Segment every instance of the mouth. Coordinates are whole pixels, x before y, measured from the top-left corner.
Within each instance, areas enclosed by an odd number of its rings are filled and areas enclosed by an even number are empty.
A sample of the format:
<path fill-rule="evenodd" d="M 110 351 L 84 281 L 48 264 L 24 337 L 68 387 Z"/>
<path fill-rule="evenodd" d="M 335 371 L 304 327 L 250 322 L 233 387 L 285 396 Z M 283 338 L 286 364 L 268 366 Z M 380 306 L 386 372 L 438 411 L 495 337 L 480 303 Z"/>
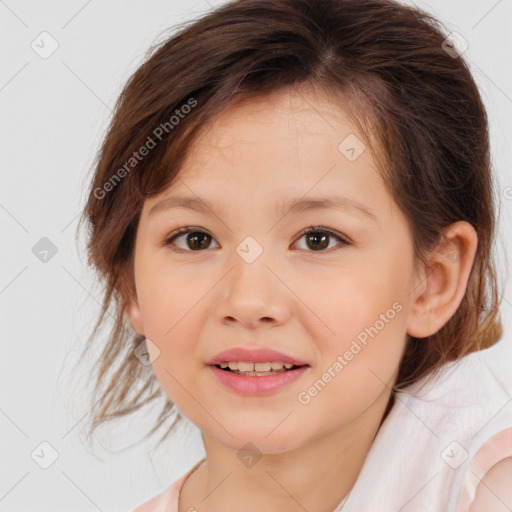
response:
<path fill-rule="evenodd" d="M 301 364 L 299 365 L 291 363 L 273 362 L 256 363 L 250 362 L 230 362 L 224 361 L 219 363 L 207 365 L 218 382 L 225 388 L 240 395 L 266 395 L 274 393 L 287 388 L 307 373 L 310 368 L 310 364 Z"/>
<path fill-rule="evenodd" d="M 297 365 L 289 363 L 267 362 L 262 363 L 242 362 L 226 362 L 228 361 L 213 365 L 220 370 L 244 377 L 262 377 L 281 374 L 287 372 L 291 372 L 310 365 Z"/>

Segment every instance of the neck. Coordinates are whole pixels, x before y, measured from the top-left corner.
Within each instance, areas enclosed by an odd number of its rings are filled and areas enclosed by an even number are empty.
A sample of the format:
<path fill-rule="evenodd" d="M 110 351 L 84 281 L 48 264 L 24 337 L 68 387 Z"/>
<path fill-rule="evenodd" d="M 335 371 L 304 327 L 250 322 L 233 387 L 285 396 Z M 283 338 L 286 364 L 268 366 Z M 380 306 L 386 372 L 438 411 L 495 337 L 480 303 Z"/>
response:
<path fill-rule="evenodd" d="M 349 492 L 355 483 L 376 435 L 392 403 L 392 396 L 386 388 L 372 405 L 357 418 L 342 427 L 293 450 L 281 453 L 263 454 L 255 463 L 244 466 L 238 457 L 238 450 L 219 442 L 207 433 L 202 434 L 207 460 L 186 481 L 180 494 L 179 512 L 190 510 L 212 511 L 231 510 L 234 504 L 243 504 L 243 509 L 249 512 L 262 512 L 279 510 L 332 512 Z"/>

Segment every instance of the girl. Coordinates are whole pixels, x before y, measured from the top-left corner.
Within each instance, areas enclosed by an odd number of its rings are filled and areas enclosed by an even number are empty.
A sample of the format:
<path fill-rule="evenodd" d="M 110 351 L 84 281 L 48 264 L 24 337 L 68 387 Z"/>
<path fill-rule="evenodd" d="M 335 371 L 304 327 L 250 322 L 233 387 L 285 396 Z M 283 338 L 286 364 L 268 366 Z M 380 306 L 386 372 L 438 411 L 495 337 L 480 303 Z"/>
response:
<path fill-rule="evenodd" d="M 163 440 L 183 415 L 201 429 L 206 457 L 156 497 L 137 507 L 136 512 L 233 511 L 455 512 L 499 509 L 512 504 L 507 482 L 512 476 L 512 386 L 487 367 L 479 353 L 500 340 L 499 300 L 492 252 L 495 219 L 486 112 L 474 81 L 453 40 L 435 19 L 422 11 L 387 0 L 239 0 L 224 5 L 188 25 L 151 52 L 123 89 L 98 158 L 83 218 L 89 222 L 88 257 L 106 283 L 104 307 L 116 306 L 116 322 L 98 363 L 93 427 L 163 396 L 165 404 L 157 426 L 169 425 Z"/>

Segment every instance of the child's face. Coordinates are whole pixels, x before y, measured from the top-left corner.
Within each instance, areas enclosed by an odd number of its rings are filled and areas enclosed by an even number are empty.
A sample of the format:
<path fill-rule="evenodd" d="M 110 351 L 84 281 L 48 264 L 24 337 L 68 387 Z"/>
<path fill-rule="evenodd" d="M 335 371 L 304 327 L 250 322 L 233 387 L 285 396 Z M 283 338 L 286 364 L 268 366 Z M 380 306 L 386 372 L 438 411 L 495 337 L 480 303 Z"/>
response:
<path fill-rule="evenodd" d="M 262 101 L 254 100 L 220 115 L 185 164 L 179 180 L 164 193 L 145 201 L 137 233 L 134 269 L 138 304 L 127 311 L 133 327 L 161 351 L 152 365 L 162 387 L 181 412 L 197 426 L 226 445 L 238 448 L 250 441 L 263 452 L 279 452 L 301 446 L 336 430 L 352 431 L 380 420 L 396 375 L 405 344 L 412 292 L 419 282 L 413 270 L 412 242 L 405 218 L 387 192 L 368 147 L 362 153 L 353 136 L 338 149 L 347 136 L 358 133 L 338 106 L 323 97 L 281 91 Z M 310 365 L 295 379 L 272 391 L 244 394 L 222 383 L 207 362 L 221 351 L 235 347 L 272 348 Z M 277 207 L 291 200 L 344 196 L 365 205 L 375 218 L 354 209 L 337 207 L 300 210 L 287 214 Z M 150 210 L 164 199 L 179 196 L 204 199 L 214 206 L 205 212 L 182 208 Z M 163 243 L 176 229 L 185 226 L 200 228 L 211 236 L 180 234 L 174 242 L 183 252 L 176 253 Z M 324 225 L 352 241 L 346 246 L 324 232 L 300 236 L 301 229 Z M 149 343 L 151 357 L 157 353 Z"/>

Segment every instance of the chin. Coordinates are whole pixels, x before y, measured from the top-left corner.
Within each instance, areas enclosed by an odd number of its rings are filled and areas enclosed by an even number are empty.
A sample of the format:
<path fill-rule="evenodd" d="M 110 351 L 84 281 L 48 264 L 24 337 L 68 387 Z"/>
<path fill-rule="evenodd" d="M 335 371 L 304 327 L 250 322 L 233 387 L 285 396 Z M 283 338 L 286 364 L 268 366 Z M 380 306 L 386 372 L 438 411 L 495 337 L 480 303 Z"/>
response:
<path fill-rule="evenodd" d="M 269 428 L 267 424 L 239 425 L 231 425 L 225 428 L 233 435 L 231 436 L 222 429 L 215 429 L 215 435 L 210 433 L 221 443 L 238 452 L 246 446 L 248 451 L 253 449 L 264 454 L 277 454 L 291 451 L 300 446 L 306 440 L 303 438 L 304 432 L 295 427 L 290 429 L 291 425 L 286 428 L 282 425 L 278 424 L 282 419 L 274 423 L 273 427 Z M 298 434 L 300 431 L 300 438 Z"/>

